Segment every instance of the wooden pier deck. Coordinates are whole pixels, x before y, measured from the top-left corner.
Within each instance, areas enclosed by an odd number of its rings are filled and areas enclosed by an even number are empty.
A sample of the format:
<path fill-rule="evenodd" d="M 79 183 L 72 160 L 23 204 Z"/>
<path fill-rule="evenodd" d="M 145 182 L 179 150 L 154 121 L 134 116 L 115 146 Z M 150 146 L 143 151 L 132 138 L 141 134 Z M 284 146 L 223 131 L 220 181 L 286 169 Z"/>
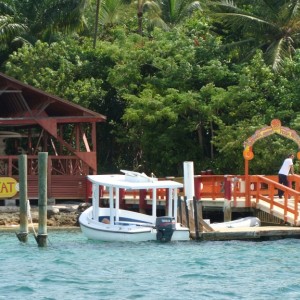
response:
<path fill-rule="evenodd" d="M 300 239 L 300 227 L 280 226 L 262 226 L 260 227 L 254 227 L 232 228 L 224 228 L 220 229 L 210 232 L 199 232 L 199 241 L 213 241 L 236 240 L 252 240 L 254 241 L 271 240 L 289 238 L 295 238 Z M 195 240 L 196 236 L 195 232 L 191 232 L 191 238 Z"/>

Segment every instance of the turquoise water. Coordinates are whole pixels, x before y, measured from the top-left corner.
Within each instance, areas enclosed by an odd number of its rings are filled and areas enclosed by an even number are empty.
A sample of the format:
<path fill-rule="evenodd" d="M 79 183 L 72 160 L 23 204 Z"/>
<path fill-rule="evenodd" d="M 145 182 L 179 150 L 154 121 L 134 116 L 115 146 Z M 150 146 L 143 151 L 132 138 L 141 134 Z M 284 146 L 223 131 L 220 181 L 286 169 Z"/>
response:
<path fill-rule="evenodd" d="M 258 242 L 243 241 L 207 242 L 175 242 L 163 244 L 155 242 L 133 243 L 106 243 L 89 241 L 78 231 L 48 231 L 49 241 L 47 248 L 39 248 L 31 234 L 27 244 L 20 243 L 13 232 L 0 232 L 0 299 L 119 299 L 241 299 L 300 299 L 300 240 L 292 239 Z"/>

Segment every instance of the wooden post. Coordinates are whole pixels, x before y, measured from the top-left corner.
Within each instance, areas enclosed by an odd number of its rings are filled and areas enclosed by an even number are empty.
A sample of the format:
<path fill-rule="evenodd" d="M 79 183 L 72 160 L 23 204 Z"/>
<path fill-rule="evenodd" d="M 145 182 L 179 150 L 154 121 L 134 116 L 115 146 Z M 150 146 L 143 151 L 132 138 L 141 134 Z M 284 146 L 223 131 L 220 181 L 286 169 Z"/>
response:
<path fill-rule="evenodd" d="M 226 200 L 225 198 L 224 203 L 223 209 L 224 217 L 224 222 L 227 222 L 232 220 L 231 202 L 230 200 Z"/>
<path fill-rule="evenodd" d="M 199 201 L 197 209 L 197 215 L 200 222 L 199 232 L 200 230 L 200 232 L 204 232 L 204 227 L 202 223 L 201 224 L 201 220 L 203 220 L 203 203 L 200 201 Z"/>
<path fill-rule="evenodd" d="M 18 158 L 19 166 L 19 184 L 20 206 L 20 229 L 19 233 L 16 233 L 17 236 L 20 242 L 27 242 L 28 240 L 28 218 L 27 214 L 28 210 L 27 193 L 27 155 L 23 154 L 19 156 L 19 160 Z"/>
<path fill-rule="evenodd" d="M 195 239 L 198 240 L 199 240 L 199 235 L 198 220 L 198 211 L 197 207 L 198 201 L 197 202 L 196 197 L 193 197 L 194 212 L 194 216 L 195 232 Z"/>
<path fill-rule="evenodd" d="M 187 208 L 188 206 L 189 222 L 189 226 L 190 232 L 195 232 L 195 226 L 194 217 L 194 213 L 193 200 L 191 200 L 193 199 L 189 200 L 188 204 Z"/>
<path fill-rule="evenodd" d="M 182 206 L 181 202 L 182 202 L 180 195 L 178 198 L 178 214 L 179 220 L 181 224 L 183 223 L 182 216 Z"/>
<path fill-rule="evenodd" d="M 188 207 L 187 198 L 185 195 L 184 200 L 185 209 L 186 217 L 186 227 L 190 228 L 189 219 L 189 212 Z"/>
<path fill-rule="evenodd" d="M 38 185 L 39 189 L 39 197 L 38 201 L 39 211 L 39 215 L 38 234 L 36 239 L 39 247 L 43 247 L 47 246 L 47 173 L 48 157 L 48 153 L 46 152 L 39 152 L 38 155 L 38 165 L 39 181 Z"/>

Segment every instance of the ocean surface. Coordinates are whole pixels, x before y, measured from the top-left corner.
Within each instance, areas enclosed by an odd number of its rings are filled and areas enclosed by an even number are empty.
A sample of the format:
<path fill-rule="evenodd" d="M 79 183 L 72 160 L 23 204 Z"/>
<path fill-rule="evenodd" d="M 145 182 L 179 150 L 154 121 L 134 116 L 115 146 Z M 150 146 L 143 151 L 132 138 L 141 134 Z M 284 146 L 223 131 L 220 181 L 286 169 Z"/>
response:
<path fill-rule="evenodd" d="M 135 243 L 122 243 L 98 242 L 87 240 L 79 230 L 68 231 L 48 231 L 48 246 L 44 248 L 39 248 L 32 234 L 26 244 L 19 242 L 14 232 L 0 232 L 0 299 L 12 300 L 17 299 L 119 299 L 173 299 L 252 299 L 300 299 L 300 240 L 294 239 L 287 239 L 261 242 L 245 241 L 174 242 L 168 243 L 149 242 Z"/>

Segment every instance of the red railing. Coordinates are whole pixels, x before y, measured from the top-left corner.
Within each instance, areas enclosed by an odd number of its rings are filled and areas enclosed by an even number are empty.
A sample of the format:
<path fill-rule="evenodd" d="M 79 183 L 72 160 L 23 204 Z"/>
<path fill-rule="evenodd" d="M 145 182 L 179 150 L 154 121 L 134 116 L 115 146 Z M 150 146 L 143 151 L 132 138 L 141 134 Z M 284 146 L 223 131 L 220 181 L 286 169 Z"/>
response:
<path fill-rule="evenodd" d="M 267 176 L 259 175 L 250 175 L 247 177 L 240 175 L 194 175 L 195 191 L 195 196 L 198 201 L 232 200 L 231 206 L 236 207 L 258 207 L 264 205 L 270 214 L 276 215 L 276 212 L 281 211 L 281 216 L 276 216 L 297 226 L 299 214 L 298 210 L 300 197 L 300 176 L 297 175 L 289 176 L 290 187 L 286 187 L 278 183 L 278 175 L 272 175 Z M 123 204 L 126 205 L 126 201 L 133 203 L 130 199 L 143 208 L 146 206 L 146 199 L 152 199 L 151 191 L 145 191 L 141 197 L 138 191 L 128 191 L 124 190 L 122 193 Z M 158 189 L 157 194 L 158 200 L 167 202 L 167 191 L 163 189 Z M 278 193 L 278 189 L 284 190 L 284 199 L 281 200 L 277 197 Z M 177 195 L 185 196 L 185 190 L 179 189 Z M 171 179 L 183 183 L 183 177 Z M 104 192 L 101 197 L 108 198 L 107 194 Z"/>
<path fill-rule="evenodd" d="M 300 176 L 294 175 L 289 176 L 290 187 L 287 187 L 280 184 L 275 180 L 273 180 L 265 176 L 256 175 L 258 176 L 251 176 L 251 181 L 256 183 L 258 188 L 251 193 L 255 193 L 256 204 L 267 204 L 271 214 L 277 213 L 281 213 L 285 222 L 289 222 L 295 225 L 299 224 L 298 223 L 299 211 L 298 211 L 300 196 L 299 188 L 300 180 Z M 277 197 L 278 189 L 280 189 L 284 192 L 284 196 L 282 200 Z M 293 186 L 297 189 L 292 188 Z"/>
<path fill-rule="evenodd" d="M 49 156 L 48 159 L 48 180 L 47 178 L 48 197 L 58 199 L 80 199 L 85 200 L 87 192 L 86 189 L 86 177 L 89 173 L 89 166 L 86 164 L 76 156 Z M 33 155 L 28 155 L 27 158 L 28 193 L 28 197 L 31 199 L 38 198 L 38 157 Z M 19 181 L 19 156 L 15 155 L 16 156 L 0 156 L 0 177 L 11 177 Z M 13 198 L 18 198 L 18 193 L 17 195 Z"/>

